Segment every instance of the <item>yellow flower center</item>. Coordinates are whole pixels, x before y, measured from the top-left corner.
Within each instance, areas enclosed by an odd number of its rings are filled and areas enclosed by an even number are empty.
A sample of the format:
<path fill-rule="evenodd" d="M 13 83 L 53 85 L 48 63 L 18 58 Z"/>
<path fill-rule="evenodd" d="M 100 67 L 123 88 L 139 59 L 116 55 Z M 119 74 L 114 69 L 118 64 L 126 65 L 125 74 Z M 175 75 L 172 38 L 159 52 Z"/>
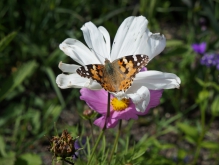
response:
<path fill-rule="evenodd" d="M 114 111 L 122 111 L 126 109 L 129 105 L 129 101 L 130 103 L 129 99 L 124 98 L 120 100 L 119 101 L 116 97 L 111 100 L 111 104 L 113 108 Z"/>

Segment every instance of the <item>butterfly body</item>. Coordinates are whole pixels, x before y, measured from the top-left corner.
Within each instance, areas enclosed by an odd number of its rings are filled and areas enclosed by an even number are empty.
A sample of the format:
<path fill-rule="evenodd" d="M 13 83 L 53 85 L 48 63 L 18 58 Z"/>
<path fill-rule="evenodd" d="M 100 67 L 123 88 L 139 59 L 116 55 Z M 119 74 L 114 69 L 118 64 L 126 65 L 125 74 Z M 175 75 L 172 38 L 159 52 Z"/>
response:
<path fill-rule="evenodd" d="M 114 92 L 116 93 L 121 91 L 125 91 L 130 88 L 131 85 L 135 76 L 149 61 L 149 59 L 147 55 L 130 55 L 115 60 L 111 63 L 107 58 L 105 61 L 105 65 L 99 64 L 92 64 L 80 67 L 76 72 L 81 76 L 83 77 L 90 78 L 97 81 L 104 89 L 110 92 Z"/>

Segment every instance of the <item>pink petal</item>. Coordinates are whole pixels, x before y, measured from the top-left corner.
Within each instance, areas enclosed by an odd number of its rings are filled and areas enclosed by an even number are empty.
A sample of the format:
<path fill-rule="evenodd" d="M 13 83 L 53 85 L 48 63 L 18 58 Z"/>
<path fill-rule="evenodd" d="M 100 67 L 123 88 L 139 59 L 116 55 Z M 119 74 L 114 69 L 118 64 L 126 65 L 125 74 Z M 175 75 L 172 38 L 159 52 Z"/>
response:
<path fill-rule="evenodd" d="M 80 91 L 81 94 L 80 99 L 85 101 L 90 108 L 94 110 L 103 115 L 106 114 L 107 110 L 107 94 L 108 94 L 105 90 L 101 89 L 103 90 L 91 90 L 86 88 L 82 88 Z"/>
<path fill-rule="evenodd" d="M 117 125 L 119 120 L 115 119 L 114 119 L 111 117 L 110 116 L 107 120 L 107 124 L 106 127 L 109 128 L 113 128 Z M 104 126 L 106 117 L 104 116 L 103 116 L 99 118 L 94 121 L 94 124 L 101 128 L 105 127 Z"/>
<path fill-rule="evenodd" d="M 112 118 L 117 119 L 117 120 L 120 119 L 126 120 L 133 119 L 138 119 L 138 117 L 136 113 L 136 109 L 134 103 L 131 102 L 129 106 L 129 107 L 122 111 L 117 111 L 111 110 L 113 111 L 112 114 Z"/>

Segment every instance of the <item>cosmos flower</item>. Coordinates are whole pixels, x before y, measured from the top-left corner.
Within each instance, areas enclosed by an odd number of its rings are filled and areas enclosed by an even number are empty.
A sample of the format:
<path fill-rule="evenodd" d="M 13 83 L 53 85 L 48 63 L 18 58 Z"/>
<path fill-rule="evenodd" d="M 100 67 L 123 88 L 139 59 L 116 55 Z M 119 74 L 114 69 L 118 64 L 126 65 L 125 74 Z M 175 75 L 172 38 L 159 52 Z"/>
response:
<path fill-rule="evenodd" d="M 145 17 L 141 16 L 137 17 L 132 16 L 127 18 L 126 18 L 120 26 L 113 41 L 112 50 L 111 47 L 110 37 L 108 32 L 105 28 L 101 26 L 97 28 L 92 22 L 85 23 L 81 29 L 83 33 L 85 41 L 87 46 L 75 39 L 66 39 L 60 44 L 60 48 L 65 54 L 69 56 L 80 65 L 71 64 L 67 64 L 60 62 L 59 67 L 62 71 L 70 74 L 61 74 L 56 77 L 56 82 L 60 88 L 81 88 L 85 87 L 93 90 L 102 89 L 101 85 L 95 81 L 87 78 L 82 77 L 75 72 L 79 67 L 90 64 L 104 64 L 106 58 L 110 60 L 111 62 L 119 58 L 130 55 L 143 54 L 148 55 L 150 61 L 164 49 L 166 44 L 166 40 L 164 36 L 159 33 L 151 33 L 147 27 L 148 21 Z M 149 90 L 159 90 L 164 89 L 179 88 L 181 82 L 179 77 L 174 74 L 170 73 L 165 73 L 157 71 L 148 71 L 146 72 L 141 72 L 136 75 L 133 83 L 131 87 L 124 93 L 120 94 L 114 93 L 115 96 L 119 98 L 130 98 L 135 105 L 137 110 L 143 112 L 146 108 L 150 98 L 150 94 Z"/>
<path fill-rule="evenodd" d="M 111 95 L 110 111 L 110 115 L 107 119 L 106 127 L 109 128 L 113 128 L 119 123 L 117 122 L 121 119 L 123 120 L 138 119 L 139 114 L 140 115 L 146 115 L 149 111 L 149 109 L 157 106 L 160 102 L 160 98 L 162 95 L 163 90 L 150 90 L 150 97 L 149 102 L 144 112 L 140 112 L 136 111 L 136 108 L 131 99 L 127 99 L 125 98 L 121 100 L 119 100 Z M 90 108 L 96 111 L 103 116 L 99 118 L 94 121 L 94 124 L 100 127 L 101 128 L 103 128 L 105 123 L 107 112 L 106 107 L 107 109 L 107 98 L 108 93 L 104 90 L 92 90 L 85 88 L 80 89 L 81 94 L 80 99 L 85 101 Z M 141 89 L 138 90 L 141 91 Z"/>
<path fill-rule="evenodd" d="M 199 54 L 204 54 L 206 50 L 206 44 L 207 43 L 203 42 L 199 44 L 197 43 L 192 44 L 192 47 L 193 51 L 194 51 Z"/>

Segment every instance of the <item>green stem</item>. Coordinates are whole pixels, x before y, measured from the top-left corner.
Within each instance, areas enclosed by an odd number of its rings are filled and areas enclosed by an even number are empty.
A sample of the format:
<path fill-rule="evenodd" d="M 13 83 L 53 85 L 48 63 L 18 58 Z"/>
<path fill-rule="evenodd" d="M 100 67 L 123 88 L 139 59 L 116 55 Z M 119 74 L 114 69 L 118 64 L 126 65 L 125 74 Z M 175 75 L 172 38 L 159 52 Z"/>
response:
<path fill-rule="evenodd" d="M 215 118 L 215 116 L 211 116 L 211 118 L 207 126 L 205 126 L 205 130 L 203 131 L 200 137 L 198 142 L 198 146 L 195 153 L 194 160 L 192 164 L 198 164 L 196 163 L 198 159 L 198 158 L 201 148 L 201 146 L 200 145 L 203 139 L 205 134 L 207 134 L 205 133 L 209 131 L 207 130 L 209 130 L 211 125 Z"/>
<path fill-rule="evenodd" d="M 62 163 L 66 162 L 72 165 L 74 165 L 74 163 L 69 161 L 64 158 L 62 160 L 64 161 Z M 63 165 L 64 165 L 64 164 L 63 163 Z"/>
<path fill-rule="evenodd" d="M 201 109 L 201 126 L 202 128 L 200 137 L 198 138 L 197 147 L 195 152 L 194 159 L 192 164 L 197 164 L 197 162 L 201 149 L 201 144 L 203 140 L 204 136 L 207 131 L 206 129 L 205 116 L 205 107 L 206 109 L 207 102 L 204 102 L 200 105 Z"/>
<path fill-rule="evenodd" d="M 94 145 L 94 139 L 93 128 L 93 124 L 90 118 L 89 120 L 88 120 L 91 127 L 91 131 L 92 139 L 92 145 Z"/>
<path fill-rule="evenodd" d="M 104 128 L 103 128 L 105 131 L 107 124 L 107 120 L 110 115 L 110 94 L 108 91 L 108 96 L 107 100 L 108 104 L 107 105 L 107 113 L 105 121 Z"/>
<path fill-rule="evenodd" d="M 92 153 L 90 157 L 87 165 L 90 165 L 91 162 L 95 152 L 100 140 L 102 137 L 106 129 L 107 121 L 107 120 L 110 115 L 110 93 L 108 93 L 107 104 L 107 113 L 104 126 L 95 144 L 93 148 Z"/>
<path fill-rule="evenodd" d="M 91 162 L 95 152 L 100 140 L 101 139 L 103 135 L 105 130 L 103 128 L 96 142 L 94 148 L 93 146 L 93 150 L 88 163 L 87 165 L 90 165 Z"/>
<path fill-rule="evenodd" d="M 110 165 L 113 155 L 117 146 L 120 134 L 121 130 L 122 120 L 120 120 L 119 123 L 119 127 L 117 133 L 116 138 L 114 142 L 113 148 L 110 155 L 108 163 Z"/>

